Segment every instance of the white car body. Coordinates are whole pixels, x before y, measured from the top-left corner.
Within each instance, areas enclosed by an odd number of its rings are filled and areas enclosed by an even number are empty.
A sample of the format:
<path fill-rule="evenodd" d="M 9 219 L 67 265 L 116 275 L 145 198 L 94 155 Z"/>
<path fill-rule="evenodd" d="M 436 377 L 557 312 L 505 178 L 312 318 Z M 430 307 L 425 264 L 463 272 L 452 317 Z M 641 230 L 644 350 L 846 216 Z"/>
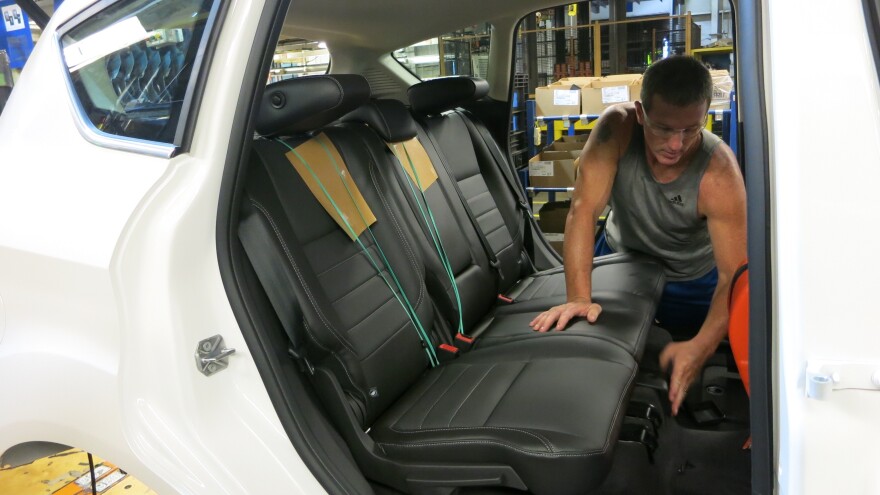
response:
<path fill-rule="evenodd" d="M 113 461 L 161 494 L 320 493 L 324 490 L 302 461 L 283 428 L 233 314 L 219 271 L 216 231 L 218 201 L 235 109 L 245 78 L 244 65 L 227 62 L 249 58 L 264 3 L 259 1 L 232 1 L 211 65 L 208 79 L 189 151 L 169 159 L 96 146 L 81 135 L 54 29 L 91 4 L 91 0 L 67 0 L 55 13 L 30 59 L 0 120 L 0 411 L 0 452 L 27 441 L 50 441 L 82 448 Z M 879 444 L 880 393 L 876 390 L 834 391 L 826 401 L 806 397 L 806 364 L 826 360 L 880 364 L 880 337 L 874 326 L 880 264 L 876 263 L 880 218 L 880 90 L 860 2 L 801 2 L 778 0 L 763 6 L 764 81 L 768 128 L 772 274 L 775 483 L 779 494 L 880 493 Z M 224 371 L 208 378 L 198 371 L 193 358 L 199 341 L 219 333 L 235 351 Z M 836 61 L 834 82 L 818 76 L 832 59 Z M 804 50 L 805 40 L 821 31 L 823 37 Z M 837 20 L 827 23 L 830 8 Z"/>

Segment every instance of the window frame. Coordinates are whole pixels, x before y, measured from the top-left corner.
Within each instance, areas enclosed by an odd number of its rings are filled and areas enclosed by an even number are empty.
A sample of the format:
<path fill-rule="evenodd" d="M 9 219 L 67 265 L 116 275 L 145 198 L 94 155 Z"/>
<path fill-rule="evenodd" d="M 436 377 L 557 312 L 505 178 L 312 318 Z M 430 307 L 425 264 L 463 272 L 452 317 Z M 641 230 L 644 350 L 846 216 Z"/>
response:
<path fill-rule="evenodd" d="M 119 3 L 133 0 L 102 0 L 85 9 L 62 24 L 54 34 L 54 42 L 68 95 L 68 99 L 74 118 L 74 123 L 83 138 L 94 145 L 116 150 L 163 158 L 170 158 L 189 149 L 198 111 L 208 76 L 222 22 L 228 9 L 228 3 L 221 0 L 214 0 L 209 11 L 203 34 L 199 42 L 196 54 L 187 84 L 176 125 L 173 141 L 170 143 L 107 133 L 98 129 L 87 116 L 85 108 L 77 92 L 64 56 L 62 38 L 72 30 L 78 27 L 98 13 Z"/>
<path fill-rule="evenodd" d="M 868 37 L 872 50 L 875 67 L 879 81 L 880 79 L 880 46 L 877 45 L 880 43 L 880 0 L 862 0 L 863 8 L 866 24 L 866 29 Z"/>

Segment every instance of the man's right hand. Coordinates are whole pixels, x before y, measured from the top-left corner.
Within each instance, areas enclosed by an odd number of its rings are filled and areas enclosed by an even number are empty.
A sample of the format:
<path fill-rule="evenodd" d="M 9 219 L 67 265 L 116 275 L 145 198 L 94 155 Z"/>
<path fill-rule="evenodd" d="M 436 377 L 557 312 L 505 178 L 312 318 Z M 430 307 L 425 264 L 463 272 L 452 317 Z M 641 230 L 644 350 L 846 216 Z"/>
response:
<path fill-rule="evenodd" d="M 559 331 L 563 330 L 573 317 L 585 317 L 589 323 L 595 323 L 602 310 L 600 305 L 584 299 L 577 299 L 561 305 L 553 307 L 537 316 L 529 323 L 532 329 L 539 332 L 545 332 L 549 331 L 553 328 L 555 322 L 555 330 Z"/>

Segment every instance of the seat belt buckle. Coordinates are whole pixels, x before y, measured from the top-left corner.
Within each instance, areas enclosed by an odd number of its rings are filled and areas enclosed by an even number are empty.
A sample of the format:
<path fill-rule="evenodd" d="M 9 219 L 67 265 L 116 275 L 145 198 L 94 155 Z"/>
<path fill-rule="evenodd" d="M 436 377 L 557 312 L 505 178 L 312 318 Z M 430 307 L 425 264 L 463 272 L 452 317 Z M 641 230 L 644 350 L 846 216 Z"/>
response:
<path fill-rule="evenodd" d="M 303 351 L 298 350 L 291 346 L 288 350 L 289 355 L 295 359 L 301 372 L 308 373 L 308 375 L 315 375 L 315 369 Z"/>
<path fill-rule="evenodd" d="M 476 338 L 466 336 L 466 335 L 459 333 L 455 334 L 455 341 L 457 348 L 463 352 L 466 352 L 470 350 L 474 344 Z"/>
<path fill-rule="evenodd" d="M 516 301 L 514 299 L 506 296 L 502 294 L 497 294 L 497 299 L 501 302 L 505 304 L 512 304 Z"/>
<path fill-rule="evenodd" d="M 457 347 L 449 344 L 440 344 L 437 349 L 441 352 L 437 352 L 437 358 L 441 363 L 450 361 L 458 357 L 460 353 L 460 349 Z"/>
<path fill-rule="evenodd" d="M 504 281 L 505 279 L 503 271 L 501 268 L 501 264 L 499 260 L 495 259 L 493 262 L 490 258 L 489 263 L 491 267 L 498 275 L 501 281 Z"/>

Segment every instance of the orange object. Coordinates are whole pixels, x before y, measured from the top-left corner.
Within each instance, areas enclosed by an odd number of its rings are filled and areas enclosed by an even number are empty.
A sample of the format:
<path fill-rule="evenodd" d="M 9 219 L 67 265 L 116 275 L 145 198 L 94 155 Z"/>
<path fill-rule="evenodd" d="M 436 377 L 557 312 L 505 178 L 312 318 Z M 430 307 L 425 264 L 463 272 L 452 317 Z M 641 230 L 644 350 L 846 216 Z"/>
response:
<path fill-rule="evenodd" d="M 750 394 L 749 373 L 749 357 L 749 289 L 748 262 L 743 262 L 735 273 L 731 285 L 729 299 L 729 323 L 728 336 L 736 365 L 741 376 L 746 392 Z"/>

